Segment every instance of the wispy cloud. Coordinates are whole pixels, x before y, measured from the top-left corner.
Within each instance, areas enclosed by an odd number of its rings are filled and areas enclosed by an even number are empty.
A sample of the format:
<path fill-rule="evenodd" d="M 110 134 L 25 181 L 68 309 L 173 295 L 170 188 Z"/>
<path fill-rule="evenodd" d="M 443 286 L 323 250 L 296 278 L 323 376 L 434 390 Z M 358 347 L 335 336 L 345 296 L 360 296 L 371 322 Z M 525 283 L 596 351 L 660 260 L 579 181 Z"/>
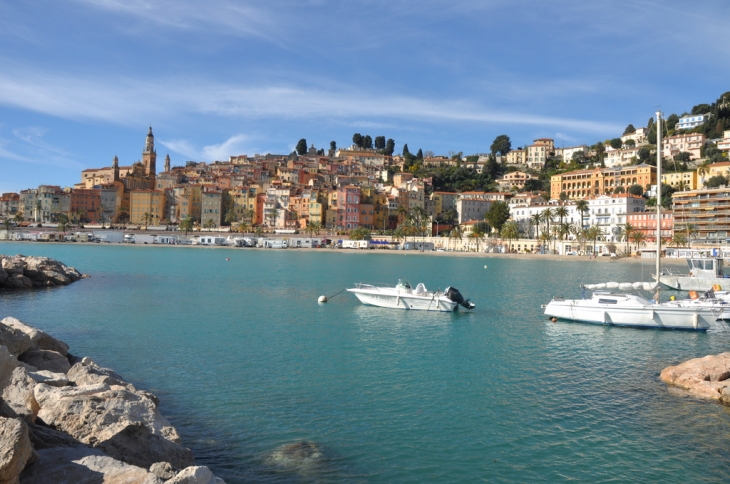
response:
<path fill-rule="evenodd" d="M 43 138 L 47 131 L 46 129 L 37 127 L 29 127 L 25 128 L 17 128 L 12 130 L 13 134 L 18 138 L 32 146 L 38 148 L 43 151 L 57 154 L 63 156 L 67 156 L 71 155 L 67 151 L 47 143 Z"/>
<path fill-rule="evenodd" d="M 138 123 L 140 119 L 152 119 L 167 118 L 182 114 L 203 114 L 246 119 L 268 117 L 281 117 L 289 119 L 370 117 L 374 123 L 386 119 L 403 119 L 433 122 L 475 122 L 479 123 L 544 126 L 586 132 L 603 133 L 620 129 L 619 124 L 490 109 L 466 99 L 432 99 L 365 91 L 354 87 L 331 90 L 282 84 L 277 86 L 246 86 L 218 83 L 202 79 L 184 79 L 138 80 L 129 78 L 113 80 L 74 77 L 67 74 L 50 74 L 19 69 L 12 72 L 8 69 L 0 74 L 0 104 L 12 106 L 70 119 L 95 119 L 121 123 Z"/>
<path fill-rule="evenodd" d="M 199 161 L 222 161 L 227 160 L 229 156 L 240 154 L 254 154 L 252 150 L 244 144 L 252 139 L 248 136 L 243 134 L 237 134 L 218 144 L 214 144 L 205 146 L 200 149 L 195 147 L 193 143 L 185 139 L 165 140 L 159 140 L 162 145 L 177 153 L 181 154 L 189 159 Z"/>

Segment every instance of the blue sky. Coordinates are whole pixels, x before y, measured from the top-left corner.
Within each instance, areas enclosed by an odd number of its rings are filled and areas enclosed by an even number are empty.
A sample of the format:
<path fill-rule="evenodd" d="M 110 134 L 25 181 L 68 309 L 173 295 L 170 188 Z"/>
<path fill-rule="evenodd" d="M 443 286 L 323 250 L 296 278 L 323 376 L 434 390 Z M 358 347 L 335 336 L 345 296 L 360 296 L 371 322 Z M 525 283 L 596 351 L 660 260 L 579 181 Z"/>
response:
<path fill-rule="evenodd" d="M 515 147 L 540 137 L 551 137 L 566 146 L 617 137 L 628 123 L 643 127 L 659 105 L 666 114 L 687 112 L 695 104 L 712 102 L 730 87 L 730 2 L 724 0 L 696 2 L 678 1 L 492 0 L 461 2 L 454 0 L 289 1 L 177 0 L 11 0 L 0 3 L 0 191 L 16 191 L 41 184 L 73 185 L 83 168 L 108 166 L 116 154 L 124 165 L 140 159 L 148 124 L 153 124 L 159 157 L 169 152 L 174 166 L 187 160 L 210 161 L 240 154 L 289 153 L 302 136 L 319 148 L 334 140 L 340 146 L 350 145 L 353 132 L 395 139 L 398 153 L 404 144 L 439 154 L 485 152 L 498 134 L 509 134 Z"/>

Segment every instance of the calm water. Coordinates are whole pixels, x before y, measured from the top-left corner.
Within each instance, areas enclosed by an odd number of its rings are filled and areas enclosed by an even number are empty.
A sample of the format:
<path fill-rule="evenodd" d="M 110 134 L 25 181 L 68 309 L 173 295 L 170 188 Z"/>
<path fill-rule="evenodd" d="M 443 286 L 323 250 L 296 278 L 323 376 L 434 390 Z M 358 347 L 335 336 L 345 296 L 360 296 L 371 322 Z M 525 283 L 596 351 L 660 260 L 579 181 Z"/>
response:
<path fill-rule="evenodd" d="M 694 334 L 547 322 L 539 307 L 554 294 L 579 297 L 579 282 L 646 279 L 652 268 L 639 264 L 533 261 L 350 252 L 10 244 L 0 244 L 0 253 L 51 256 L 94 276 L 67 287 L 23 293 L 0 293 L 0 316 L 13 315 L 70 343 L 73 354 L 87 355 L 161 397 L 161 410 L 178 429 L 201 463 L 209 466 L 229 483 L 370 482 L 549 482 L 575 480 L 598 482 L 728 482 L 730 478 L 730 410 L 714 404 L 694 400 L 668 388 L 657 379 L 662 368 L 688 358 L 729 350 L 730 333 Z M 472 313 L 430 314 L 363 307 L 350 294 L 341 294 L 325 305 L 316 304 L 319 294 L 331 295 L 358 281 L 393 283 L 401 276 L 434 288 L 452 284 L 479 305 Z M 330 452 L 330 466 L 310 472 L 290 473 L 266 467 L 265 454 L 278 446 L 304 439 L 318 442 Z"/>

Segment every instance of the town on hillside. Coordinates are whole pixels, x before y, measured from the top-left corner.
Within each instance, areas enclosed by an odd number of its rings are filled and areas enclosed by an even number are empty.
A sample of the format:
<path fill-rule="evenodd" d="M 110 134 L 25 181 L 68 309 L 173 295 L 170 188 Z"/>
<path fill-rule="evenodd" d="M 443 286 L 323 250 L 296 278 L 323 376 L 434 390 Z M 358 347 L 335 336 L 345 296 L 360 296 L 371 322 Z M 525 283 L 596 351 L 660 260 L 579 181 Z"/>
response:
<path fill-rule="evenodd" d="M 253 232 L 285 231 L 338 234 L 364 240 L 376 235 L 402 238 L 411 235 L 465 237 L 478 241 L 492 235 L 512 241 L 507 250 L 524 252 L 549 249 L 551 241 L 579 241 L 579 245 L 552 244 L 556 251 L 596 250 L 596 241 L 602 241 L 602 250 L 616 251 L 615 245 L 625 241 L 627 252 L 656 241 L 657 125 L 651 117 L 645 126 L 628 125 L 622 134 L 594 145 L 557 147 L 553 139 L 541 138 L 513 150 L 509 135 L 499 135 L 492 144 L 490 153 L 465 156 L 461 153 L 440 156 L 420 150 L 414 155 L 405 144 L 401 154 L 394 154 L 394 140 L 355 133 L 351 147 L 338 148 L 334 140 L 326 151 L 301 140 L 291 154 L 231 155 L 227 161 L 190 162 L 174 167 L 168 154 L 159 171 L 153 129 L 149 127 L 140 160 L 123 166 L 115 156 L 109 166 L 82 170 L 79 182 L 72 187 L 45 185 L 0 196 L 0 214 L 7 238 L 11 228 L 55 224 L 61 231 L 86 225 L 129 227 L 164 226 L 167 230 Z M 669 115 L 662 125 L 662 240 L 677 247 L 693 244 L 722 245 L 730 241 L 730 160 L 730 92 L 711 104 L 700 104 L 682 115 Z"/>

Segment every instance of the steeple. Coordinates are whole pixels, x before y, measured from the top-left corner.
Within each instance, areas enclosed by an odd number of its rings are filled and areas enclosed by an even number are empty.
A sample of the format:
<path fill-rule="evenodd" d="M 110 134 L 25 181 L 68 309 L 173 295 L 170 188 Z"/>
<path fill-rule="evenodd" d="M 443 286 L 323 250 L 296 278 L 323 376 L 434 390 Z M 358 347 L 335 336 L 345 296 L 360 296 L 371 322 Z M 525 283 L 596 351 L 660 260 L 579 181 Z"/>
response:
<path fill-rule="evenodd" d="M 112 166 L 113 176 L 113 180 L 114 182 L 119 181 L 119 172 L 118 157 L 115 155 Z"/>
<path fill-rule="evenodd" d="M 165 172 L 169 172 L 171 168 L 170 165 L 170 160 L 169 153 L 165 156 L 164 169 Z"/>
<path fill-rule="evenodd" d="M 142 154 L 142 161 L 145 167 L 145 171 L 146 175 L 150 176 L 154 176 L 156 173 L 156 152 L 154 146 L 154 136 L 152 131 L 152 127 L 150 125 L 148 133 L 146 137 L 145 148 Z"/>

